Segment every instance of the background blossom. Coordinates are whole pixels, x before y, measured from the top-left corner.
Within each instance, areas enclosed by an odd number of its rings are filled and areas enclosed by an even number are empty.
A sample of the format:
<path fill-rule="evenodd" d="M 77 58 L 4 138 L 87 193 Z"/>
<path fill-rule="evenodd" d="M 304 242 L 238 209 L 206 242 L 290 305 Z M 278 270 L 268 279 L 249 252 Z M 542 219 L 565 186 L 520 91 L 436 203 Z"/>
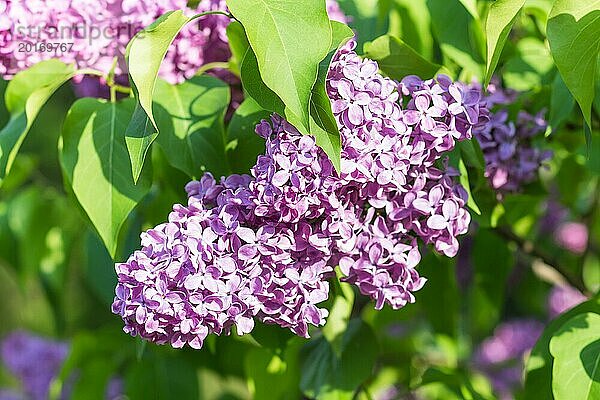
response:
<path fill-rule="evenodd" d="M 552 156 L 552 152 L 539 149 L 533 143 L 535 137 L 546 131 L 547 125 L 543 111 L 533 115 L 521 110 L 513 121 L 509 119 L 509 114 L 505 107 L 513 102 L 517 96 L 516 92 L 502 89 L 498 83 L 493 83 L 488 88 L 489 94 L 486 99 L 490 108 L 494 111 L 490 115 L 490 121 L 475 131 L 475 135 L 479 142 L 484 155 L 486 166 L 485 174 L 494 189 L 498 191 L 500 195 L 520 190 L 522 186 L 533 181 L 537 178 L 537 170 Z M 498 105 L 503 106 L 503 108 L 493 107 Z"/>
<path fill-rule="evenodd" d="M 127 73 L 124 57 L 127 44 L 136 33 L 149 25 L 166 12 L 181 9 L 188 15 L 211 11 L 228 11 L 224 0 L 201 0 L 196 8 L 188 8 L 186 0 L 98 0 L 68 0 L 60 1 L 38 0 L 30 1 L 0 0 L 0 76 L 8 80 L 15 74 L 43 60 L 57 58 L 66 63 L 75 63 L 78 68 L 93 68 L 108 73 L 116 56 L 118 61 L 115 73 L 119 75 Z M 207 15 L 187 24 L 180 32 L 168 50 L 159 72 L 161 77 L 171 83 L 180 83 L 193 76 L 202 65 L 213 62 L 226 62 L 231 55 L 226 34 L 226 28 L 230 21 L 225 15 Z M 24 50 L 20 47 L 27 43 L 37 46 L 41 43 L 66 44 L 68 49 L 58 47 L 55 51 Z M 98 78 L 89 78 L 83 88 L 75 87 L 84 95 L 88 94 L 99 95 Z M 327 0 L 327 8 L 332 19 L 345 21 L 345 17 L 334 0 Z"/>

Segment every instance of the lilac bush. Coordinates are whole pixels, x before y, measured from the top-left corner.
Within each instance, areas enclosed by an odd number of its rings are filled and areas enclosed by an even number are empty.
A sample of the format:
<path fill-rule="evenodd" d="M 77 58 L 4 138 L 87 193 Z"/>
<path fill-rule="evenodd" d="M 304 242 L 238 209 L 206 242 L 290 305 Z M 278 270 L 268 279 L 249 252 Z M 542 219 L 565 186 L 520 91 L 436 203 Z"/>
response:
<path fill-rule="evenodd" d="M 444 153 L 454 147 L 455 141 L 470 138 L 474 128 L 486 122 L 486 111 L 481 104 L 481 93 L 444 76 L 424 81 L 411 75 L 399 83 L 379 75 L 376 62 L 358 57 L 351 42 L 338 52 L 332 61 L 327 80 L 327 89 L 342 137 L 342 161 L 339 175 L 312 136 L 303 136 L 291 125 L 277 115 L 259 124 L 255 131 L 266 140 L 266 153 L 258 157 L 250 175 L 233 175 L 216 182 L 210 173 L 186 186 L 189 198 L 187 206 L 175 205 L 168 221 L 142 234 L 142 249 L 134 253 L 126 263 L 117 264 L 118 284 L 112 310 L 125 320 L 125 332 L 162 344 L 200 348 L 207 335 L 227 333 L 235 326 L 238 334 L 250 333 L 256 320 L 288 328 L 298 335 L 308 337 L 308 325 L 324 325 L 327 310 L 316 306 L 328 298 L 328 281 L 334 267 L 339 264 L 345 280 L 357 286 L 362 293 L 374 298 L 378 310 L 386 303 L 396 309 L 415 300 L 412 292 L 420 289 L 426 281 L 415 270 L 420 258 L 418 239 L 431 244 L 441 253 L 453 257 L 458 249 L 457 236 L 467 232 L 470 216 L 465 207 L 466 191 L 452 179 L 456 171 L 438 165 Z"/>

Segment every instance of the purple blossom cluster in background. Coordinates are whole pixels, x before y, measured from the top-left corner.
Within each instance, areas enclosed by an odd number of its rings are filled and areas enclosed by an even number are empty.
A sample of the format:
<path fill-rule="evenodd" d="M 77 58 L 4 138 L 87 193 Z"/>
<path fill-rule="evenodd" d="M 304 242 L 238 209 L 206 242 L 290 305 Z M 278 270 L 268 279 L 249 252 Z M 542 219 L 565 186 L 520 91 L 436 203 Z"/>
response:
<path fill-rule="evenodd" d="M 333 268 L 338 264 L 346 280 L 374 299 L 378 310 L 386 303 L 397 309 L 414 300 L 413 292 L 420 289 L 425 282 L 415 269 L 420 260 L 417 238 L 432 244 L 440 252 L 453 257 L 458 249 L 457 236 L 466 232 L 471 218 L 465 209 L 466 191 L 452 179 L 456 171 L 438 166 L 444 153 L 454 147 L 456 140 L 470 139 L 473 129 L 487 121 L 487 110 L 481 107 L 481 93 L 444 76 L 425 81 L 411 75 L 399 83 L 379 75 L 377 62 L 358 57 L 353 40 L 335 55 L 328 74 L 327 89 L 340 130 L 342 142 L 341 169 L 339 175 L 312 136 L 304 136 L 278 115 L 257 125 L 256 132 L 266 140 L 266 154 L 259 156 L 249 175 L 232 175 L 217 182 L 210 174 L 187 185 L 188 205 L 175 205 L 166 222 L 142 234 L 142 249 L 131 255 L 127 262 L 115 265 L 119 281 L 112 311 L 123 318 L 126 332 L 162 344 L 200 348 L 208 334 L 228 334 L 234 325 L 238 334 L 250 333 L 256 320 L 291 329 L 297 335 L 308 337 L 308 325 L 323 326 L 328 312 L 317 305 L 327 299 Z"/>
<path fill-rule="evenodd" d="M 536 343 L 544 328 L 544 323 L 530 319 L 518 319 L 503 323 L 496 328 L 493 335 L 482 342 L 476 352 L 474 358 L 475 365 L 490 378 L 494 388 L 499 395 L 501 400 L 509 400 L 514 398 L 514 393 L 522 386 L 522 374 L 524 358 Z M 547 300 L 548 315 L 551 320 L 560 314 L 587 300 L 583 294 L 571 286 L 564 285 L 562 286 L 554 286 L 551 290 Z"/>
<path fill-rule="evenodd" d="M 226 11 L 225 0 L 201 0 L 195 9 L 188 8 L 186 0 L 36 0 L 28 1 L 0 0 L 0 76 L 8 80 L 15 74 L 43 60 L 57 58 L 67 63 L 74 63 L 80 68 L 93 68 L 108 74 L 115 56 L 119 60 L 115 71 L 117 75 L 126 73 L 124 55 L 127 44 L 137 32 L 149 25 L 166 12 L 181 9 L 188 15 L 209 11 Z M 169 49 L 160 70 L 159 75 L 170 83 L 178 83 L 193 76 L 202 64 L 218 61 L 227 61 L 231 56 L 225 31 L 230 19 L 223 15 L 209 15 L 198 19 L 183 28 Z M 326 0 L 331 19 L 345 21 L 345 17 L 334 0 Z M 51 51 L 39 51 L 26 46 L 39 46 L 40 43 L 51 44 Z M 87 90 L 96 85 L 96 78 L 88 80 Z"/>
<path fill-rule="evenodd" d="M 580 255 L 584 253 L 588 246 L 589 233 L 588 228 L 584 223 L 573 221 L 570 216 L 569 209 L 563 206 L 556 200 L 552 198 L 547 202 L 545 213 L 543 217 L 540 221 L 538 230 L 541 235 L 550 235 L 556 244 L 565 249 L 575 254 Z"/>
<path fill-rule="evenodd" d="M 543 163 L 551 157 L 552 153 L 548 151 L 543 151 L 533 146 L 532 139 L 546 130 L 547 124 L 544 118 L 544 112 L 533 115 L 521 110 L 514 121 L 509 120 L 509 115 L 506 109 L 494 110 L 490 115 L 490 122 L 474 132 L 479 142 L 484 155 L 486 166 L 485 174 L 494 189 L 498 191 L 499 195 L 518 191 L 522 186 L 533 181 L 537 178 L 537 171 Z M 499 84 L 493 83 L 488 86 L 487 106 L 491 109 L 496 105 L 508 105 L 516 98 L 517 93 L 508 89 L 504 90 Z"/>
<path fill-rule="evenodd" d="M 69 344 L 42 338 L 23 331 L 16 331 L 7 336 L 2 342 L 0 351 L 4 365 L 21 383 L 24 397 L 36 400 L 42 400 L 47 399 L 50 386 L 53 379 L 57 377 L 69 351 Z"/>
<path fill-rule="evenodd" d="M 548 296 L 547 305 L 549 317 L 552 319 L 566 311 L 587 300 L 587 297 L 582 294 L 579 290 L 568 285 L 564 285 L 560 286 L 554 286 Z"/>
<path fill-rule="evenodd" d="M 20 384 L 20 390 L 0 389 L 0 400 L 45 400 L 49 398 L 50 387 L 53 380 L 57 378 L 70 350 L 70 346 L 67 342 L 57 341 L 41 337 L 25 331 L 15 331 L 4 338 L 0 346 L 0 354 L 4 365 L 18 380 Z M 109 380 L 105 395 L 106 400 L 114 400 L 122 397 L 124 388 L 121 378 L 116 377 Z M 70 399 L 72 379 L 71 379 L 62 387 L 61 399 Z M 71 378 L 76 378 L 74 374 Z"/>
<path fill-rule="evenodd" d="M 524 319 L 519 319 L 502 323 L 495 330 L 493 335 L 482 342 L 475 355 L 475 365 L 490 378 L 493 386 L 500 399 L 505 400 L 514 399 L 513 394 L 522 384 L 522 372 L 525 355 L 532 349 L 544 328 L 544 324 L 536 320 Z"/>
<path fill-rule="evenodd" d="M 554 233 L 555 242 L 562 247 L 576 254 L 583 254 L 587 248 L 588 244 L 588 229 L 585 224 L 578 222 L 564 222 L 558 226 Z"/>

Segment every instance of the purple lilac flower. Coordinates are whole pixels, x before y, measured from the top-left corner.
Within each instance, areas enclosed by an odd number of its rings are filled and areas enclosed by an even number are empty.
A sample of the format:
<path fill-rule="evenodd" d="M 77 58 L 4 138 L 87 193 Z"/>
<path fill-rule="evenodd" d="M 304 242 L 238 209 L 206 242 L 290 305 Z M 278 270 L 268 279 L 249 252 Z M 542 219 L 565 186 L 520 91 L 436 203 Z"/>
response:
<path fill-rule="evenodd" d="M 579 291 L 571 286 L 564 285 L 562 286 L 554 286 L 551 291 L 548 298 L 547 305 L 548 311 L 550 318 L 554 318 L 566 311 L 587 300 L 587 297 L 585 296 Z"/>
<path fill-rule="evenodd" d="M 253 206 L 249 176 L 232 175 L 218 183 L 207 173 L 200 182 L 191 182 L 186 188 L 190 197 L 187 206 L 175 205 L 168 222 L 142 234 L 142 250 L 134 253 L 126 263 L 116 265 L 119 281 L 112 310 L 123 317 L 126 323 L 125 331 L 159 343 L 168 343 L 177 348 L 187 343 L 193 348 L 200 348 L 206 335 L 228 333 L 234 325 L 238 334 L 250 333 L 254 326 L 254 318 L 289 328 L 300 336 L 308 336 L 307 324 L 322 325 L 328 312 L 315 306 L 328 296 L 328 283 L 320 276 L 331 269 L 325 265 L 329 251 L 327 238 L 311 231 L 311 226 L 304 221 L 279 223 L 273 218 L 257 216 L 261 208 Z"/>
<path fill-rule="evenodd" d="M 21 331 L 17 331 L 4 338 L 1 345 L 1 354 L 3 362 L 10 372 L 20 380 L 24 392 L 28 398 L 42 400 L 47 398 L 51 382 L 59 373 L 63 363 L 68 354 L 69 348 L 67 343 L 50 340 Z"/>
<path fill-rule="evenodd" d="M 486 175 L 494 189 L 498 191 L 500 198 L 503 194 L 517 191 L 525 184 L 532 182 L 537 178 L 537 172 L 541 165 L 553 155 L 550 151 L 543 151 L 533 146 L 532 139 L 546 130 L 547 126 L 543 111 L 535 115 L 520 110 L 516 119 L 509 121 L 508 113 L 504 108 L 491 113 L 489 123 L 476 130 L 475 135 L 479 141 L 486 163 Z M 516 91 L 504 90 L 497 84 L 491 84 L 488 88 L 489 94 L 486 100 L 490 108 L 495 105 L 505 105 L 511 103 L 517 96 Z"/>
<path fill-rule="evenodd" d="M 24 399 L 33 400 L 44 400 L 48 398 L 51 383 L 58 376 L 69 351 L 69 343 L 56 341 L 34 335 L 24 331 L 15 331 L 3 339 L 0 350 L 3 363 L 12 374 L 20 381 L 22 392 L 7 390 L 0 390 L 0 400 Z M 123 383 L 120 378 L 114 377 L 108 382 L 105 398 L 109 400 L 114 400 L 123 395 Z M 76 379 L 76 373 L 65 383 L 62 390 L 61 399 L 70 398 L 73 383 Z"/>
<path fill-rule="evenodd" d="M 331 237 L 336 238 L 335 258 L 348 281 L 357 285 L 362 293 L 375 299 L 378 310 L 387 302 L 395 309 L 415 300 L 412 292 L 421 288 L 426 281 L 414 270 L 420 259 L 417 238 L 434 245 L 437 251 L 453 257 L 459 248 L 456 236 L 466 232 L 471 217 L 464 207 L 467 199 L 465 190 L 451 179 L 457 172 L 450 168 L 440 169 L 435 165 L 445 151 L 453 149 L 455 141 L 470 138 L 474 127 L 485 122 L 485 112 L 480 107 L 480 93 L 441 75 L 435 80 L 422 80 L 415 76 L 408 76 L 399 84 L 378 74 L 375 61 L 361 59 L 352 50 L 355 44 L 351 42 L 337 54 L 332 63 L 328 77 L 327 87 L 333 110 L 338 120 L 343 143 L 341 171 L 335 205 L 338 211 L 329 216 Z"/>
<path fill-rule="evenodd" d="M 11 390 L 7 390 L 4 389 L 0 390 L 0 400 L 27 400 L 26 396 L 18 392 Z"/>
<path fill-rule="evenodd" d="M 585 224 L 577 222 L 566 222 L 559 225 L 554 233 L 554 238 L 557 244 L 570 251 L 577 254 L 583 254 L 587 248 L 588 242 L 588 229 Z"/>
<path fill-rule="evenodd" d="M 559 195 L 552 190 L 550 198 L 547 202 L 545 208 L 545 212 L 538 224 L 538 230 L 540 234 L 552 234 L 568 218 L 569 212 L 568 208 L 561 205 L 556 199 Z"/>
<path fill-rule="evenodd" d="M 30 1 L 0 0 L 0 76 L 9 79 L 18 72 L 46 59 L 58 58 L 66 63 L 74 63 L 80 68 L 91 67 L 108 74 L 115 56 L 119 60 L 115 71 L 117 75 L 126 73 L 124 55 L 127 44 L 136 33 L 153 22 L 165 12 L 180 9 L 189 15 L 207 11 L 226 10 L 225 0 L 201 0 L 196 9 L 189 9 L 186 0 L 72 0 L 36 0 Z M 225 31 L 230 19 L 222 15 L 208 15 L 185 26 L 178 35 L 166 54 L 159 73 L 161 77 L 171 83 L 178 83 L 193 76 L 203 64 L 215 61 L 227 61 L 231 56 Z M 66 45 L 51 51 L 18 51 L 24 43 L 32 44 L 47 43 Z M 334 19 L 345 20 L 335 0 L 327 0 L 328 9 Z M 99 84 L 105 84 L 97 79 L 93 79 Z"/>
<path fill-rule="evenodd" d="M 533 347 L 543 330 L 544 326 L 541 322 L 535 320 L 521 319 L 503 323 L 495 329 L 493 336 L 483 341 L 476 352 L 474 361 L 477 367 L 489 377 L 495 390 L 501 399 L 512 399 L 514 390 L 518 390 L 522 383 L 523 358 Z"/>
<path fill-rule="evenodd" d="M 399 84 L 380 75 L 375 61 L 361 59 L 353 51 L 355 43 L 351 42 L 334 56 L 327 80 L 327 88 L 342 137 L 341 173 L 337 175 L 331 162 L 312 136 L 303 136 L 291 125 L 277 115 L 259 124 L 255 131 L 266 139 L 266 153 L 258 157 L 250 175 L 233 175 L 216 182 L 210 174 L 187 185 L 188 206 L 175 205 L 168 221 L 142 234 L 142 248 L 116 267 L 119 282 L 112 310 L 125 320 L 125 332 L 162 344 L 199 348 L 208 334 L 228 334 L 234 325 L 238 334 L 251 332 L 256 320 L 288 328 L 300 336 L 308 337 L 308 325 L 324 325 L 327 311 L 316 306 L 328 297 L 328 278 L 338 263 L 347 281 L 375 300 L 377 310 L 387 303 L 397 309 L 414 300 L 413 291 L 419 290 L 426 281 L 414 269 L 420 260 L 417 239 L 432 243 L 439 252 L 453 257 L 459 248 L 456 236 L 466 232 L 471 217 L 465 209 L 466 191 L 452 179 L 456 172 L 439 164 L 444 152 L 453 148 L 455 141 L 469 138 L 473 129 L 486 121 L 485 109 L 480 106 L 477 92 L 444 76 L 425 81 L 409 76 Z"/>
<path fill-rule="evenodd" d="M 122 378 L 118 377 L 114 377 L 109 380 L 106 388 L 105 395 L 105 400 L 119 400 L 123 398 L 124 390 L 124 383 Z"/>

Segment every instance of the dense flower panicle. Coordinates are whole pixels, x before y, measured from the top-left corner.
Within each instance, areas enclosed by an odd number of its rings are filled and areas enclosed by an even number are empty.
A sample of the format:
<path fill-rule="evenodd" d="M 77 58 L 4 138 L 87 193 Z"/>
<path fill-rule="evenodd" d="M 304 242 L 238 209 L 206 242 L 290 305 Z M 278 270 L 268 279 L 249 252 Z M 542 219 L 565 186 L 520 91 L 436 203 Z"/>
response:
<path fill-rule="evenodd" d="M 175 205 L 168 222 L 142 234 L 142 250 L 135 252 L 126 263 L 116 265 L 119 281 L 112 310 L 123 317 L 126 323 L 125 331 L 159 343 L 169 343 L 176 348 L 186 344 L 199 349 L 208 334 L 227 334 L 234 325 L 238 334 L 250 333 L 254 326 L 254 318 L 285 327 L 302 336 L 308 336 L 308 324 L 323 325 L 327 310 L 317 309 L 316 304 L 326 300 L 328 295 L 328 284 L 321 276 L 332 269 L 325 265 L 329 249 L 327 238 L 312 231 L 312 227 L 304 222 L 288 223 L 260 215 L 257 196 L 249 189 L 250 177 L 235 175 L 224 178 L 217 184 L 209 173 L 199 181 L 190 183 L 186 188 L 189 198 L 188 206 Z"/>
<path fill-rule="evenodd" d="M 342 153 L 341 172 L 336 197 L 338 211 L 329 217 L 331 237 L 336 238 L 335 258 L 349 281 L 357 285 L 363 294 L 373 297 L 379 310 L 386 302 L 396 309 L 414 301 L 413 291 L 420 289 L 426 281 L 414 270 L 420 259 L 416 238 L 435 245 L 436 250 L 453 257 L 459 248 L 456 236 L 467 231 L 471 215 L 464 209 L 467 192 L 450 178 L 456 173 L 451 168 L 439 169 L 437 165 L 445 152 L 453 148 L 456 141 L 470 138 L 474 128 L 486 123 L 486 113 L 481 104 L 481 92 L 442 76 L 424 81 L 415 76 L 408 76 L 399 83 L 379 75 L 375 61 L 360 58 L 353 50 L 355 43 L 350 41 L 333 59 L 328 76 L 327 89 L 342 137 Z"/>
<path fill-rule="evenodd" d="M 327 81 L 327 88 L 342 138 L 341 173 L 337 173 L 328 157 L 311 136 L 303 136 L 294 127 L 277 115 L 259 124 L 255 130 L 267 141 L 265 154 L 259 156 L 249 176 L 231 175 L 217 183 L 210 174 L 187 185 L 188 206 L 175 205 L 168 222 L 142 234 L 142 248 L 116 267 L 119 280 L 113 311 L 124 318 L 126 332 L 160 343 L 200 347 L 208 333 L 227 334 L 234 325 L 240 334 L 252 331 L 255 319 L 289 328 L 299 336 L 308 336 L 308 325 L 324 325 L 327 311 L 316 306 L 328 297 L 328 278 L 338 263 L 346 279 L 375 300 L 378 310 L 386 303 L 397 309 L 414 300 L 413 292 L 420 289 L 426 281 L 414 269 L 421 259 L 416 240 L 421 239 L 446 255 L 453 256 L 459 248 L 456 236 L 466 232 L 471 217 L 465 209 L 466 193 L 452 178 L 457 173 L 443 164 L 443 153 L 453 148 L 455 141 L 469 138 L 473 129 L 486 120 L 479 93 L 442 76 L 426 82 L 410 76 L 400 84 L 380 75 L 375 61 L 361 59 L 353 51 L 355 43 L 351 42 L 334 56 Z"/>
<path fill-rule="evenodd" d="M 583 295 L 580 291 L 570 286 L 564 285 L 562 286 L 554 286 L 549 295 L 547 302 L 548 311 L 550 318 L 554 318 L 566 311 L 587 300 L 587 297 Z"/>
<path fill-rule="evenodd" d="M 545 131 L 547 127 L 543 111 L 535 115 L 520 111 L 514 121 L 509 121 L 507 109 L 500 109 L 491 114 L 489 123 L 476 130 L 476 136 L 483 152 L 486 163 L 486 175 L 494 189 L 498 191 L 499 195 L 517 191 L 524 185 L 533 181 L 537 178 L 537 171 L 553 154 L 549 151 L 544 151 L 537 148 L 532 144 L 532 139 Z M 497 84 L 492 84 L 488 89 L 490 93 L 486 99 L 489 106 L 510 104 L 516 97 L 518 93 L 508 90 L 504 91 Z"/>
<path fill-rule="evenodd" d="M 18 378 L 22 385 L 23 390 L 27 398 L 43 400 L 47 398 L 51 382 L 59 373 L 69 351 L 69 347 L 67 343 L 49 340 L 21 331 L 15 331 L 2 340 L 1 350 L 2 360 L 7 369 Z"/>
<path fill-rule="evenodd" d="M 522 385 L 522 373 L 524 356 L 532 349 L 544 329 L 544 325 L 540 322 L 535 320 L 521 319 L 503 323 L 495 329 L 493 336 L 483 341 L 476 353 L 474 361 L 477 367 L 490 378 L 495 389 L 501 399 L 512 399 L 514 391 Z"/>

